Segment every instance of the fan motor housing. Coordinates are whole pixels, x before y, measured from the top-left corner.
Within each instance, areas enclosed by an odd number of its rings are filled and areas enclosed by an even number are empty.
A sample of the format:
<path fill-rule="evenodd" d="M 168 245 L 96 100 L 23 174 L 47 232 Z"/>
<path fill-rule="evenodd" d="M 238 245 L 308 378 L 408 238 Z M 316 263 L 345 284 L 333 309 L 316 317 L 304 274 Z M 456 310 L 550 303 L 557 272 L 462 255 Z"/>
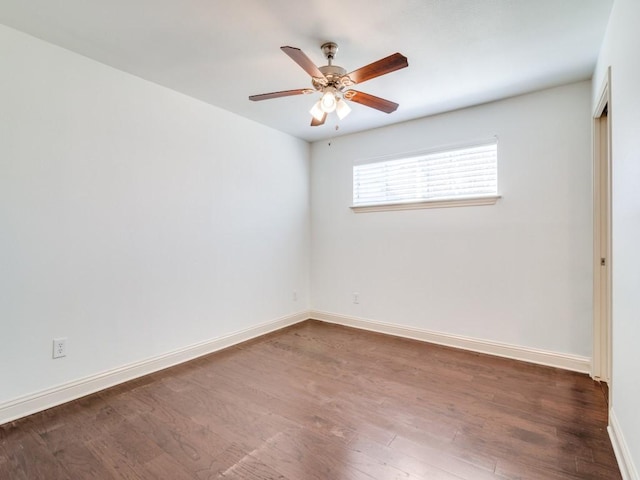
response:
<path fill-rule="evenodd" d="M 322 72 L 326 79 L 319 80 L 312 77 L 312 83 L 316 90 L 321 90 L 325 87 L 330 86 L 334 87 L 338 90 L 343 90 L 346 86 L 350 85 L 349 79 L 346 75 L 346 70 L 342 67 L 335 65 L 325 65 L 317 68 Z"/>

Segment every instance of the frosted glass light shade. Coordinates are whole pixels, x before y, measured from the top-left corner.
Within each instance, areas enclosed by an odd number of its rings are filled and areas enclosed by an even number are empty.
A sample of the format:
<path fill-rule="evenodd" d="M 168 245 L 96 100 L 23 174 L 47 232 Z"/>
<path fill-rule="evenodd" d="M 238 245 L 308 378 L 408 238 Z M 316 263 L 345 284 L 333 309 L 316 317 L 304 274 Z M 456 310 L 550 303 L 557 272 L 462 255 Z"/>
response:
<path fill-rule="evenodd" d="M 311 109 L 310 113 L 317 121 L 321 121 L 325 113 L 322 109 L 321 106 L 321 102 L 322 101 L 318 100 Z"/>
<path fill-rule="evenodd" d="M 321 105 L 321 109 L 325 112 L 329 113 L 333 112 L 336 108 L 337 100 L 333 89 L 328 89 L 322 96 L 320 101 Z"/>
<path fill-rule="evenodd" d="M 347 103 L 343 99 L 339 99 L 337 103 L 336 110 L 336 112 L 340 120 L 341 120 L 347 116 L 351 111 L 351 109 Z"/>

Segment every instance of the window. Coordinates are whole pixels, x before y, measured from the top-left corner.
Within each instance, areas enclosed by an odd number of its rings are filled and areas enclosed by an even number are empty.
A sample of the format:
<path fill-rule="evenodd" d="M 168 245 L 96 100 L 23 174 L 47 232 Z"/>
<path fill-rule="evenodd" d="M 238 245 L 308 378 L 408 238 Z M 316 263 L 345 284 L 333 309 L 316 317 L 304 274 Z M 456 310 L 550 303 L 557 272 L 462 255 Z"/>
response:
<path fill-rule="evenodd" d="M 360 211 L 424 208 L 450 206 L 493 204 L 499 197 L 497 191 L 497 141 L 443 151 L 414 154 L 406 157 L 378 160 L 353 166 L 353 210 Z"/>

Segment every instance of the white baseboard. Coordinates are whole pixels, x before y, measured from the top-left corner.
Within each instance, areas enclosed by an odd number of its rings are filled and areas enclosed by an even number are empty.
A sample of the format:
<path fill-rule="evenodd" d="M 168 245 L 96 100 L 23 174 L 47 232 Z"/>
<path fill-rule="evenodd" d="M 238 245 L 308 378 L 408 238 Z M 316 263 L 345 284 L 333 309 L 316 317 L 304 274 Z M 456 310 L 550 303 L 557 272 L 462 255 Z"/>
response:
<path fill-rule="evenodd" d="M 616 458 L 620 469 L 623 480 L 640 480 L 640 477 L 634 463 L 621 429 L 620 425 L 613 409 L 611 409 L 609 413 L 609 424 L 608 431 Z"/>
<path fill-rule="evenodd" d="M 591 367 L 591 360 L 587 357 L 547 351 L 520 346 L 478 339 L 387 323 L 360 318 L 319 311 L 311 311 L 309 315 L 313 319 L 371 331 L 433 343 L 502 357 L 584 373 L 590 373 Z"/>
<path fill-rule="evenodd" d="M 308 319 L 312 319 L 397 336 L 493 355 L 585 373 L 590 373 L 590 362 L 589 358 L 488 341 L 393 324 L 319 311 L 304 311 L 268 322 L 237 332 L 104 372 L 60 385 L 12 400 L 0 405 L 0 425 L 122 383 L 196 358 L 237 344 Z M 628 478 L 635 480 L 640 480 L 636 476 Z"/>
<path fill-rule="evenodd" d="M 227 335 L 196 344 L 161 355 L 57 386 L 32 394 L 21 397 L 0 405 L 0 425 L 20 418 L 122 383 L 202 356 L 237 344 L 308 319 L 308 310 L 299 313 L 287 316 Z"/>

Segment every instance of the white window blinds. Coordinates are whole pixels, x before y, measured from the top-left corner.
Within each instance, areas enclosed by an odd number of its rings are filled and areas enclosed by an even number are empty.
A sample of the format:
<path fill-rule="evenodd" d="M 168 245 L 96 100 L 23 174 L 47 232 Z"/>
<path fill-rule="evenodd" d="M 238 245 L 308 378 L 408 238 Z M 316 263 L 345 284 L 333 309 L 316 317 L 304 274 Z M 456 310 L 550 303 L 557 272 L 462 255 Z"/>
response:
<path fill-rule="evenodd" d="M 487 195 L 497 195 L 497 142 L 491 142 L 486 144 L 390 160 L 353 166 L 353 206 L 418 202 L 430 200 L 453 199 L 476 197 Z"/>

